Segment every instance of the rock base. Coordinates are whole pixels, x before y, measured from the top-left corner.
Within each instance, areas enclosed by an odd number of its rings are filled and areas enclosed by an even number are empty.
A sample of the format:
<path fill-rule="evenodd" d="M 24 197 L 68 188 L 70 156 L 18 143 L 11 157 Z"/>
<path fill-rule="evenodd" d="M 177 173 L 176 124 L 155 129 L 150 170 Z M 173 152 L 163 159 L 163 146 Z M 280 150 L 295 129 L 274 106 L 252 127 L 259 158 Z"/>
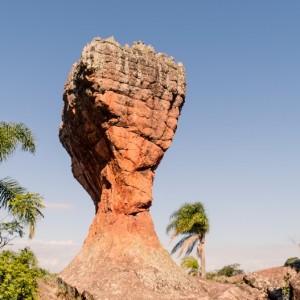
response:
<path fill-rule="evenodd" d="M 205 290 L 191 277 L 182 272 L 172 260 L 169 254 L 161 246 L 156 236 L 149 212 L 143 212 L 136 215 L 124 215 L 104 214 L 100 212 L 96 216 L 84 245 L 80 252 L 70 264 L 59 276 L 61 281 L 67 285 L 76 288 L 79 294 L 89 293 L 95 299 L 199 299 L 200 294 L 203 299 L 207 299 Z"/>

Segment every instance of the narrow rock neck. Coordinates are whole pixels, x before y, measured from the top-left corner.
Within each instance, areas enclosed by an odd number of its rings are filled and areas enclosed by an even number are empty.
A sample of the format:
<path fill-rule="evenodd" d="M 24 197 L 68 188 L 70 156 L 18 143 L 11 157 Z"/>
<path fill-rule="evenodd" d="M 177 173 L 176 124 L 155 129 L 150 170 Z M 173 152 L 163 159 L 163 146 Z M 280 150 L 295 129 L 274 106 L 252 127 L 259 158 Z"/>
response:
<path fill-rule="evenodd" d="M 117 169 L 115 165 L 112 163 L 106 166 L 102 171 L 100 175 L 102 184 L 100 200 L 96 205 L 96 212 L 121 214 L 128 215 L 135 215 L 144 211 L 148 211 L 152 203 L 152 188 L 154 176 L 154 172 L 150 168 L 143 170 L 135 170 L 129 171 Z"/>
<path fill-rule="evenodd" d="M 127 215 L 114 212 L 108 212 L 104 213 L 99 209 L 89 230 L 88 236 L 85 241 L 84 247 L 96 249 L 104 245 L 110 250 L 117 249 L 118 252 L 123 252 L 122 245 L 124 246 L 124 250 L 132 247 L 136 247 L 140 248 L 142 246 L 154 248 L 160 248 L 162 247 L 156 234 L 149 210 L 132 215 Z"/>

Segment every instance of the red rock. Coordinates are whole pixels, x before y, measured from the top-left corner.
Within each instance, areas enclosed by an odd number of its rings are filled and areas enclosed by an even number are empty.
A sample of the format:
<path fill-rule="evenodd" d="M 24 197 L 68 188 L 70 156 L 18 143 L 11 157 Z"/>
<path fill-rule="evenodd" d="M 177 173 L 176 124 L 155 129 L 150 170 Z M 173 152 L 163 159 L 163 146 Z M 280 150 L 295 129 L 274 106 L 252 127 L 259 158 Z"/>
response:
<path fill-rule="evenodd" d="M 182 272 L 161 245 L 156 235 L 149 211 L 152 201 L 152 186 L 156 169 L 172 141 L 176 130 L 178 118 L 185 99 L 185 72 L 182 64 L 177 64 L 170 58 L 163 54 L 156 54 L 151 46 L 146 46 L 139 42 L 130 47 L 122 47 L 112 39 L 103 40 L 96 38 L 84 48 L 80 60 L 74 64 L 64 88 L 64 106 L 60 131 L 60 140 L 72 159 L 72 171 L 74 176 L 90 195 L 95 205 L 96 215 L 80 252 L 59 276 L 62 283 L 75 295 L 88 295 L 94 299 L 213 299 L 195 278 L 189 276 Z"/>
<path fill-rule="evenodd" d="M 67 284 L 76 288 L 80 294 L 87 291 L 97 299 L 109 298 L 138 299 L 154 294 L 163 299 L 194 297 L 199 293 L 204 293 L 200 286 L 179 270 L 159 243 L 149 212 L 152 201 L 152 187 L 155 171 L 172 140 L 177 126 L 177 122 L 185 97 L 185 72 L 183 67 L 164 55 L 156 54 L 152 47 L 137 42 L 131 47 L 122 47 L 112 39 L 105 40 L 95 39 L 83 49 L 81 59 L 72 68 L 64 90 L 64 100 L 63 121 L 60 128 L 60 140 L 72 158 L 72 169 L 74 176 L 89 193 L 95 205 L 96 215 L 80 253 L 60 275 L 61 279 Z"/>

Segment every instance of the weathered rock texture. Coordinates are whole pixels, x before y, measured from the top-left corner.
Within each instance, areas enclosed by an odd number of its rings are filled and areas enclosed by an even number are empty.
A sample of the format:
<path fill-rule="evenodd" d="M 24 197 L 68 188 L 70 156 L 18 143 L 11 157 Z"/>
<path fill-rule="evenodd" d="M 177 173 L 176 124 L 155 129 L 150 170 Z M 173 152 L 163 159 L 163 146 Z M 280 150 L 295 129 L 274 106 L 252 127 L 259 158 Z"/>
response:
<path fill-rule="evenodd" d="M 297 274 L 297 271 L 290 267 L 275 267 L 273 268 L 267 269 L 247 274 L 243 278 L 244 282 L 251 287 L 256 289 L 264 293 L 270 299 L 279 300 L 284 299 L 284 294 L 288 294 L 290 289 L 289 284 L 290 286 L 290 280 L 294 278 Z"/>
<path fill-rule="evenodd" d="M 60 275 L 61 284 L 65 284 L 67 290 L 83 299 L 100 299 L 211 299 L 206 290 L 195 280 L 181 272 L 158 241 L 149 212 L 152 201 L 152 187 L 155 170 L 172 141 L 185 97 L 185 72 L 182 65 L 174 63 L 173 59 L 163 54 L 156 54 L 151 46 L 146 46 L 139 42 L 130 47 L 122 47 L 112 38 L 105 40 L 96 38 L 84 48 L 80 60 L 74 64 L 64 88 L 64 98 L 63 121 L 60 128 L 60 140 L 72 158 L 72 169 L 74 176 L 89 193 L 95 205 L 96 215 L 81 251 L 64 271 Z"/>
<path fill-rule="evenodd" d="M 64 282 L 75 287 L 80 293 L 87 291 L 97 299 L 116 297 L 132 299 L 139 298 L 141 294 L 148 299 L 152 292 L 168 297 L 186 297 L 190 292 L 197 293 L 189 279 L 181 274 L 161 246 L 156 235 L 149 212 L 152 201 L 152 187 L 155 170 L 172 140 L 177 126 L 177 122 L 185 97 L 185 72 L 182 64 L 175 64 L 172 59 L 163 54 L 156 54 L 151 46 L 146 46 L 139 41 L 132 46 L 121 47 L 112 37 L 106 40 L 96 38 L 84 48 L 80 60 L 74 64 L 64 88 L 64 98 L 63 121 L 60 128 L 60 140 L 72 158 L 72 169 L 74 176 L 89 193 L 95 205 L 96 215 L 81 251 L 60 276 Z"/>
<path fill-rule="evenodd" d="M 72 158 L 72 170 L 75 177 L 89 193 L 95 203 L 96 211 L 100 210 L 104 213 L 131 215 L 148 211 L 152 201 L 152 186 L 155 170 L 163 156 L 164 152 L 169 148 L 177 126 L 177 122 L 185 96 L 185 75 L 184 68 L 163 54 L 156 54 L 151 46 L 146 46 L 141 43 L 135 43 L 132 48 L 128 46 L 122 47 L 111 38 L 107 40 L 95 39 L 83 49 L 81 59 L 73 67 L 64 89 L 64 101 L 63 120 L 60 130 L 60 140 Z"/>

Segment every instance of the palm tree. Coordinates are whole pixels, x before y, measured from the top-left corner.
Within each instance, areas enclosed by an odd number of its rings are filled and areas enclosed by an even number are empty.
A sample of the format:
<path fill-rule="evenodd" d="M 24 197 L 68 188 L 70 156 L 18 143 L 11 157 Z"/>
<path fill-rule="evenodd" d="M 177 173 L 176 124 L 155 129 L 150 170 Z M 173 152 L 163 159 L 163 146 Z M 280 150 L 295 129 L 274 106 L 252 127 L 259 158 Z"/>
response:
<path fill-rule="evenodd" d="M 34 136 L 28 127 L 22 123 L 16 123 L 0 122 L 0 163 L 9 158 L 17 148 L 18 144 L 21 144 L 21 149 L 24 151 L 28 151 L 34 154 L 36 149 L 35 140 Z M 24 193 L 25 189 L 19 185 L 16 181 L 6 177 L 6 178 L 0 180 L 0 208 L 6 207 L 8 201 L 12 199 L 14 195 Z"/>
<path fill-rule="evenodd" d="M 198 274 L 199 266 L 198 260 L 194 257 L 190 255 L 187 255 L 182 258 L 180 266 L 186 270 L 187 270 L 189 275 L 193 275 L 194 276 Z"/>
<path fill-rule="evenodd" d="M 173 232 L 171 236 L 171 242 L 177 235 L 183 235 L 183 236 L 172 249 L 171 254 L 173 254 L 179 250 L 179 257 L 185 250 L 187 255 L 191 253 L 196 245 L 198 244 L 197 249 L 197 254 L 200 259 L 201 263 L 201 277 L 205 277 L 206 273 L 205 266 L 205 236 L 209 229 L 209 221 L 205 209 L 204 205 L 200 202 L 194 202 L 196 203 L 189 204 L 187 203 L 183 205 L 170 216 L 170 221 L 166 229 L 167 233 Z M 200 267 L 198 270 L 198 275 L 200 275 Z"/>
<path fill-rule="evenodd" d="M 14 198 L 15 195 L 19 194 L 23 194 L 25 191 L 25 189 L 19 185 L 19 183 L 12 179 L 8 177 L 4 177 L 6 178 L 0 179 L 0 208 L 5 208 L 7 207 L 7 203 Z"/>
<path fill-rule="evenodd" d="M 34 136 L 30 130 L 25 124 L 21 123 L 16 123 L 0 122 L 0 162 L 1 162 L 11 156 L 16 149 L 19 143 L 23 151 L 28 151 L 34 153 L 36 149 Z"/>
<path fill-rule="evenodd" d="M 24 194 L 16 194 L 13 199 L 9 201 L 7 206 L 8 212 L 12 214 L 19 223 L 29 227 L 29 238 L 33 238 L 35 231 L 35 226 L 38 218 L 43 216 L 42 211 L 41 213 L 41 208 L 44 208 L 44 205 L 40 195 L 32 193 L 28 193 Z"/>
<path fill-rule="evenodd" d="M 38 218 L 43 217 L 41 210 L 44 206 L 41 195 L 31 193 L 27 193 L 25 188 L 21 187 L 18 182 L 8 177 L 0 179 L 0 209 L 3 208 L 7 210 L 8 214 L 0 219 L 0 248 L 1 248 L 8 244 L 16 235 L 22 237 L 24 233 L 23 230 L 23 226 L 29 227 L 29 238 L 32 238 L 34 234 L 36 222 Z M 28 127 L 22 123 L 14 123 L 0 122 L 0 163 L 9 158 L 17 148 L 18 145 L 20 144 L 22 150 L 34 153 L 36 148 L 34 136 Z M 8 218 L 13 219 L 8 222 L 3 221 Z"/>

